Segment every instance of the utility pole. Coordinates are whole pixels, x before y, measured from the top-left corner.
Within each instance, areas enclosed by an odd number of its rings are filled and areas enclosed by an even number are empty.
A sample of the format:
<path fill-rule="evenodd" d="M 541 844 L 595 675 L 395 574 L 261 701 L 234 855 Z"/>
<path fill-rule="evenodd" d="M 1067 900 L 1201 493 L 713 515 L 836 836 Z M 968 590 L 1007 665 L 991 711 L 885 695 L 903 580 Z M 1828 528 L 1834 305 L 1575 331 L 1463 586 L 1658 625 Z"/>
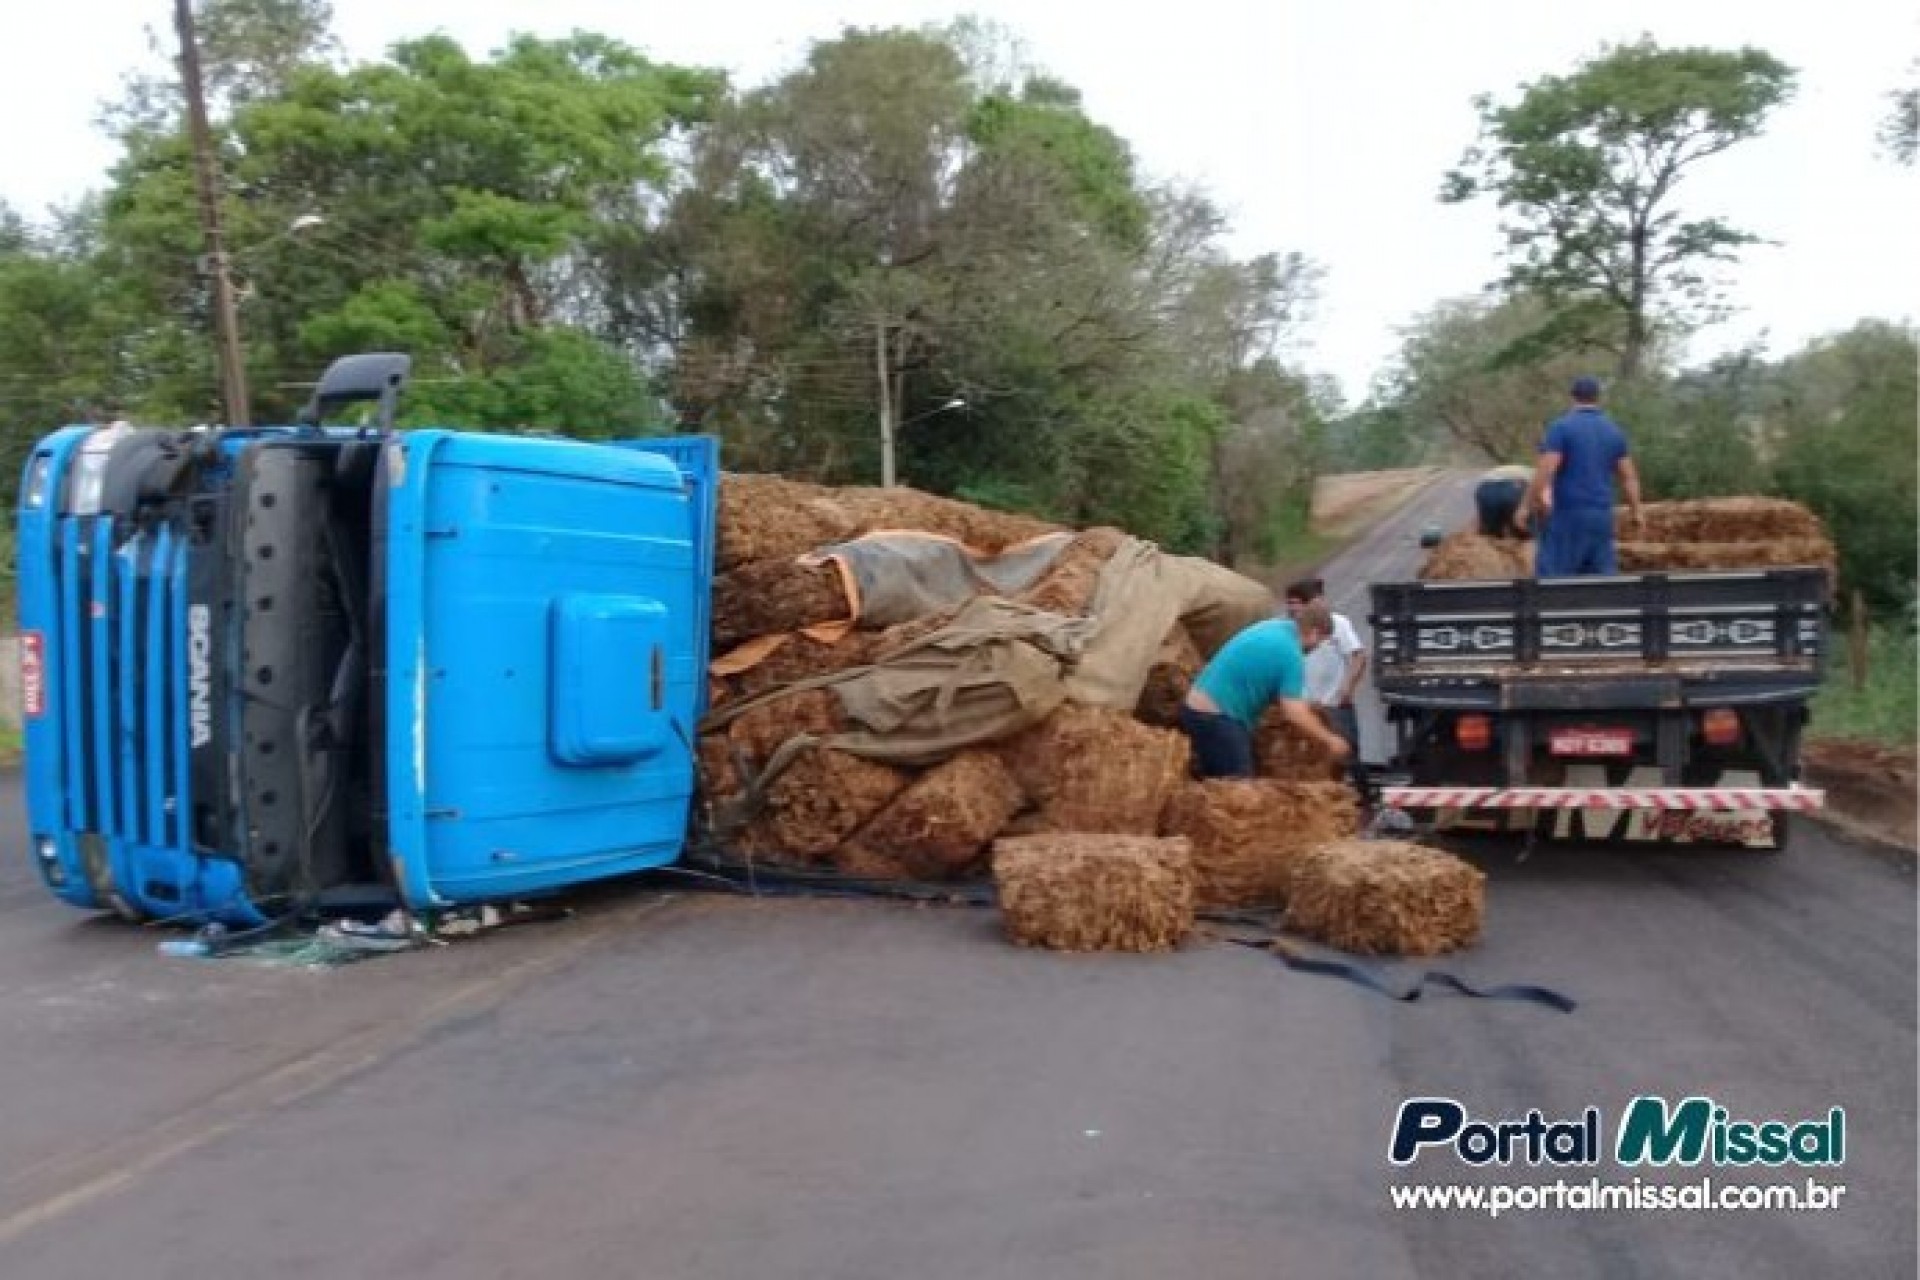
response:
<path fill-rule="evenodd" d="M 894 402 L 888 347 L 887 320 L 882 316 L 877 322 L 876 370 L 880 412 L 882 486 L 888 488 L 895 487 L 896 479 Z"/>
<path fill-rule="evenodd" d="M 248 396 L 235 300 L 221 222 L 220 190 L 205 102 L 200 62 L 190 0 L 175 0 L 175 19 L 181 47 L 181 68 L 188 113 L 201 217 L 206 245 L 207 269 L 212 278 L 222 381 L 228 427 L 249 426 Z"/>

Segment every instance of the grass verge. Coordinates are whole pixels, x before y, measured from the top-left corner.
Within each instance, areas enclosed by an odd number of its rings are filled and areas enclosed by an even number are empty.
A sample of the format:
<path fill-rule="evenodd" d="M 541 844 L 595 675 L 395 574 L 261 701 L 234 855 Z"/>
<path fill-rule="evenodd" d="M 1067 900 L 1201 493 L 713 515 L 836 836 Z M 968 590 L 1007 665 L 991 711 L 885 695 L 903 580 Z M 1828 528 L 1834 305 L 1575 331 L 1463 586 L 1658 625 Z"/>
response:
<path fill-rule="evenodd" d="M 1920 717 L 1920 675 L 1916 675 L 1920 652 L 1914 632 L 1902 626 L 1877 625 L 1870 634 L 1864 681 L 1857 681 L 1844 631 L 1834 635 L 1836 653 L 1824 687 L 1813 702 L 1812 737 L 1862 739 L 1893 745 L 1913 745 L 1916 740 L 1916 719 Z"/>

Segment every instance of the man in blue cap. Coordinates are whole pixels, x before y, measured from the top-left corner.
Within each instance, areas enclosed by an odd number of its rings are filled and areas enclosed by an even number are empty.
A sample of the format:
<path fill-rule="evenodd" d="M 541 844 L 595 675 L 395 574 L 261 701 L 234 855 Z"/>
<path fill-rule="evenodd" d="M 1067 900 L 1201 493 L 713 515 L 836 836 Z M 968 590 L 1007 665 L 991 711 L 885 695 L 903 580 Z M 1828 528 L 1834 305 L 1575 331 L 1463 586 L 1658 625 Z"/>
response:
<path fill-rule="evenodd" d="M 1529 495 L 1530 504 L 1537 512 L 1537 577 L 1617 574 L 1614 515 L 1616 477 L 1625 492 L 1635 529 L 1641 522 L 1641 485 L 1624 431 L 1599 408 L 1600 386 L 1596 379 L 1582 375 L 1571 385 L 1572 408 L 1549 425 L 1538 451 L 1538 460 Z"/>

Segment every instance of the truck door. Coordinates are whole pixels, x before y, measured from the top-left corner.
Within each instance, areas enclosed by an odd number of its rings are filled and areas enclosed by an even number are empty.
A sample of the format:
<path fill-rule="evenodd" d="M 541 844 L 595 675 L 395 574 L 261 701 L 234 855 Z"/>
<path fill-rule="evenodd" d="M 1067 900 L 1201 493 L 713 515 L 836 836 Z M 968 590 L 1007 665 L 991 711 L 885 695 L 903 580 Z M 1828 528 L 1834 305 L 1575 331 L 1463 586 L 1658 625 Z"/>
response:
<path fill-rule="evenodd" d="M 418 431 L 391 440 L 376 490 L 376 606 L 384 609 L 372 691 L 384 753 L 383 839 L 402 896 L 414 908 L 539 893 L 673 862 L 682 848 L 694 782 L 692 745 L 703 678 L 713 475 L 696 484 L 666 455 L 571 441 Z"/>

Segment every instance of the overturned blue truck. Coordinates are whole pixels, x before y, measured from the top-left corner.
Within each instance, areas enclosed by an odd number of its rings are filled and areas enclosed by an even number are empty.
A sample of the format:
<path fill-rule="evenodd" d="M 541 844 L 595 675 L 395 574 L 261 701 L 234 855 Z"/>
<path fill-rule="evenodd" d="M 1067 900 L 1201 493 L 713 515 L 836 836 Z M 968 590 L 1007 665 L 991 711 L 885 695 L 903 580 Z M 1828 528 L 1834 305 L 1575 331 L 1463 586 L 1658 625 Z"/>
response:
<path fill-rule="evenodd" d="M 693 737 L 703 708 L 718 477 L 717 443 L 707 436 L 598 442 L 391 428 L 410 364 L 404 355 L 364 354 L 335 362 L 295 425 L 177 432 L 74 426 L 40 440 L 25 466 L 18 505 L 18 552 L 26 795 L 31 856 L 50 891 L 70 904 L 129 916 L 257 926 L 347 902 L 424 910 L 548 891 L 670 863 L 682 852 L 695 780 Z M 344 408 L 375 404 L 374 426 L 326 426 Z"/>

